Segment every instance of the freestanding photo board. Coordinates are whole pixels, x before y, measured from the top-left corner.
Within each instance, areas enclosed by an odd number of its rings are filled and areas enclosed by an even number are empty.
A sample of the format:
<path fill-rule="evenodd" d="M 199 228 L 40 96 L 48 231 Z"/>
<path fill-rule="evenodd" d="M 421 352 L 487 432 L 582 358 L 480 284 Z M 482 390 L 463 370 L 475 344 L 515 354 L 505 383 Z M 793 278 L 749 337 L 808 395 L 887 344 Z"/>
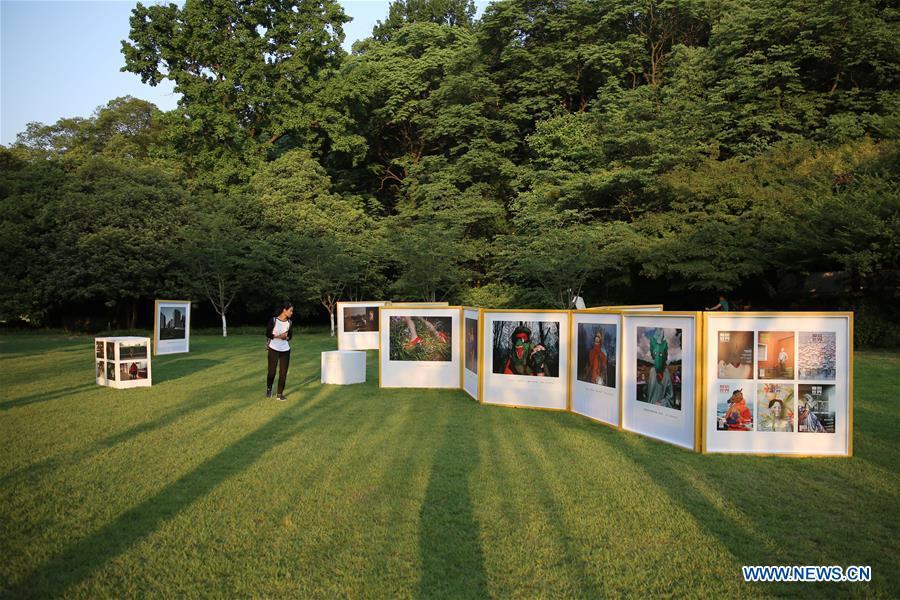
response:
<path fill-rule="evenodd" d="M 380 309 L 389 303 L 384 301 L 359 301 L 357 302 L 338 302 L 336 308 L 337 316 L 337 349 L 342 350 L 378 350 L 379 336 L 379 315 Z"/>
<path fill-rule="evenodd" d="M 191 301 L 187 300 L 156 300 L 155 305 L 154 332 L 154 354 L 189 353 Z"/>
<path fill-rule="evenodd" d="M 481 402 L 490 404 L 558 410 L 566 410 L 568 406 L 568 392 L 570 337 L 570 312 L 562 310 L 486 310 L 482 310 L 483 348 L 481 363 L 482 374 Z"/>
<path fill-rule="evenodd" d="M 464 391 L 477 401 L 480 401 L 479 387 L 481 347 L 482 343 L 481 328 L 481 313 L 479 309 L 464 307 L 462 311 L 462 342 L 461 346 L 463 353 L 462 387 Z"/>
<path fill-rule="evenodd" d="M 620 373 L 621 361 L 621 314 L 612 312 L 572 311 L 572 343 L 574 347 L 570 369 L 571 390 L 570 411 L 615 427 L 620 426 L 620 397 L 622 386 Z"/>
<path fill-rule="evenodd" d="M 461 388 L 462 359 L 460 332 L 462 311 L 460 307 L 408 305 L 389 305 L 380 309 L 379 385 L 386 388 Z"/>
<path fill-rule="evenodd" d="M 725 312 L 704 314 L 704 389 L 703 450 L 707 452 L 796 455 L 801 456 L 848 456 L 852 454 L 852 416 L 853 314 L 849 312 Z"/>
<path fill-rule="evenodd" d="M 688 449 L 699 451 L 699 360 L 700 356 L 697 333 L 702 324 L 700 313 L 692 312 L 664 311 L 654 312 L 622 313 L 622 406 L 621 419 L 622 429 L 652 437 Z"/>
<path fill-rule="evenodd" d="M 99 337 L 94 339 L 95 353 L 95 380 L 97 384 L 120 389 L 151 386 L 152 380 L 150 349 L 150 337 L 119 336 L 117 337 Z"/>

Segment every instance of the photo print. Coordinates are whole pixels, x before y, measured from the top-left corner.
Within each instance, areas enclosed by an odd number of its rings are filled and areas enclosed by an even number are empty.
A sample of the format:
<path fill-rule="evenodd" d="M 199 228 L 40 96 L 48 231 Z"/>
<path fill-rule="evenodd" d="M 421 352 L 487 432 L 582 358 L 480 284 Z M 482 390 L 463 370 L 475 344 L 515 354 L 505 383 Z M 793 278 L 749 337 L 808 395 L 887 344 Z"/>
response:
<path fill-rule="evenodd" d="M 757 366 L 759 379 L 794 379 L 794 332 L 760 331 L 757 349 L 758 359 Z"/>
<path fill-rule="evenodd" d="M 744 395 L 746 384 L 739 384 L 719 383 L 718 387 L 717 404 L 717 431 L 753 431 L 753 413 L 750 405 L 748 405 Z"/>
<path fill-rule="evenodd" d="M 478 337 L 477 333 L 478 319 L 466 318 L 465 321 L 465 368 L 471 372 L 478 373 Z"/>
<path fill-rule="evenodd" d="M 724 379 L 753 379 L 754 349 L 754 331 L 720 331 L 718 335 L 718 359 L 717 363 L 718 377 Z"/>
<path fill-rule="evenodd" d="M 798 389 L 798 431 L 812 433 L 835 433 L 835 409 L 834 405 L 836 389 L 835 385 L 799 384 Z"/>
<path fill-rule="evenodd" d="M 122 343 L 119 347 L 119 360 L 146 359 L 148 352 L 148 346 L 144 343 Z"/>
<path fill-rule="evenodd" d="M 105 366 L 104 361 L 101 360 L 96 362 L 96 372 L 97 370 L 96 377 L 99 379 L 104 377 L 105 370 Z"/>
<path fill-rule="evenodd" d="M 559 321 L 494 321 L 492 338 L 493 358 L 492 372 L 497 374 L 559 378 L 560 349 L 559 344 Z"/>
<path fill-rule="evenodd" d="M 106 378 L 110 381 L 116 381 L 116 371 L 114 362 L 106 362 Z"/>
<path fill-rule="evenodd" d="M 186 338 L 186 317 L 184 309 L 180 307 L 166 306 L 160 306 L 159 321 L 160 340 L 181 340 Z"/>
<path fill-rule="evenodd" d="M 148 373 L 147 361 L 129 361 L 120 363 L 119 378 L 120 381 L 130 381 L 134 380 L 147 379 Z"/>
<path fill-rule="evenodd" d="M 798 366 L 799 378 L 803 380 L 834 380 L 836 376 L 836 334 L 832 332 L 799 332 L 799 355 Z"/>
<path fill-rule="evenodd" d="M 103 359 L 104 357 L 104 342 L 100 341 L 95 341 L 95 348 L 96 358 Z"/>
<path fill-rule="evenodd" d="M 346 307 L 346 305 L 343 309 L 344 332 L 350 333 L 359 332 L 377 332 L 379 329 L 379 306 L 362 306 Z"/>
<path fill-rule="evenodd" d="M 773 432 L 794 432 L 794 385 L 783 383 L 758 383 L 757 388 L 757 430 Z"/>
<path fill-rule="evenodd" d="M 636 361 L 637 365 L 636 400 L 643 402 L 681 411 L 682 355 L 682 328 L 637 327 Z"/>
<path fill-rule="evenodd" d="M 613 324 L 579 323 L 577 337 L 577 377 L 579 381 L 614 388 L 616 383 L 617 326 Z"/>
<path fill-rule="evenodd" d="M 106 360 L 115 360 L 115 344 L 112 342 L 106 342 Z"/>
<path fill-rule="evenodd" d="M 389 359 L 393 361 L 433 361 L 448 362 L 452 360 L 452 317 L 391 316 L 389 322 Z"/>

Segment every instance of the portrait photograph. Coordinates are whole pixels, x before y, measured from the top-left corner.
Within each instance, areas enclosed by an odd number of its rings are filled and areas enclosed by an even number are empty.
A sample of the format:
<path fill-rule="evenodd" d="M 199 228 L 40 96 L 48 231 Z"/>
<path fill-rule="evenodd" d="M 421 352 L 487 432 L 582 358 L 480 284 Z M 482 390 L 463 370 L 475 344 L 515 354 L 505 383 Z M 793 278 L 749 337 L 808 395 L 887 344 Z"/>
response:
<path fill-rule="evenodd" d="M 492 335 L 493 362 L 491 371 L 495 374 L 559 378 L 559 321 L 494 321 Z"/>
<path fill-rule="evenodd" d="M 719 383 L 717 398 L 717 431 L 752 431 L 754 421 L 752 405 L 745 396 L 745 391 L 749 391 L 750 388 L 743 384 Z"/>
<path fill-rule="evenodd" d="M 636 374 L 636 400 L 675 410 L 681 410 L 682 358 L 682 328 L 636 327 Z"/>
<path fill-rule="evenodd" d="M 794 332 L 778 331 L 760 331 L 758 335 L 757 351 L 758 355 L 757 362 L 758 379 L 794 379 L 795 370 L 794 365 Z"/>
<path fill-rule="evenodd" d="M 773 432 L 794 432 L 794 384 L 780 383 L 757 383 L 757 430 Z"/>
<path fill-rule="evenodd" d="M 836 389 L 835 385 L 798 384 L 798 432 L 807 433 L 835 433 L 836 417 L 834 405 Z"/>
<path fill-rule="evenodd" d="M 577 380 L 584 382 L 614 388 L 616 384 L 617 326 L 613 324 L 585 323 L 579 323 L 577 334 Z"/>
<path fill-rule="evenodd" d="M 476 373 L 478 372 L 478 319 L 465 318 L 465 368 L 471 372 Z"/>

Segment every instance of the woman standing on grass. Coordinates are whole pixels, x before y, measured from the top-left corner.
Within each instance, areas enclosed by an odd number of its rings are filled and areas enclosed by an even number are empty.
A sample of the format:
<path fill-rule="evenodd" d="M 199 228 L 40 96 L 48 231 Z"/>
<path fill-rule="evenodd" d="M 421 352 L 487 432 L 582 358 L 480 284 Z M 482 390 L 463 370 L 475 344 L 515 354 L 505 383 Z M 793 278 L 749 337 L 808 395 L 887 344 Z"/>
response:
<path fill-rule="evenodd" d="M 285 401 L 284 390 L 290 359 L 290 346 L 289 341 L 292 337 L 292 321 L 293 307 L 291 302 L 284 302 L 278 315 L 270 318 L 267 327 L 266 335 L 268 339 L 267 345 L 268 355 L 268 367 L 266 397 L 272 398 L 272 387 L 275 377 L 277 366 L 279 371 L 279 376 L 276 400 Z"/>

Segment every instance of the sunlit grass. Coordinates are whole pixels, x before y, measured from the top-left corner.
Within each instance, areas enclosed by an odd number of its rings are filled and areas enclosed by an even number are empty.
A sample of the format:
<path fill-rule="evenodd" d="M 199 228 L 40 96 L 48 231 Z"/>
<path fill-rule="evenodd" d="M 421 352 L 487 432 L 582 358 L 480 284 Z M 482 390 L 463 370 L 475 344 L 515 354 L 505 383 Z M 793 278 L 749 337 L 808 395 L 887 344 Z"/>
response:
<path fill-rule="evenodd" d="M 450 597 L 771 596 L 897 596 L 900 522 L 898 354 L 859 353 L 856 361 L 855 458 L 817 459 L 699 455 L 565 414 L 478 405 L 456 390 L 378 390 L 376 354 L 369 352 L 367 384 L 344 387 L 319 385 L 319 352 L 335 347 L 328 334 L 301 332 L 294 338 L 287 404 L 264 399 L 265 353 L 260 336 L 192 337 L 192 353 L 154 358 L 152 388 L 116 391 L 93 384 L 92 338 L 5 334 L 0 345 L 0 596 L 59 596 Z M 743 584 L 739 576 L 741 564 L 872 565 L 875 579 L 871 584 Z"/>

